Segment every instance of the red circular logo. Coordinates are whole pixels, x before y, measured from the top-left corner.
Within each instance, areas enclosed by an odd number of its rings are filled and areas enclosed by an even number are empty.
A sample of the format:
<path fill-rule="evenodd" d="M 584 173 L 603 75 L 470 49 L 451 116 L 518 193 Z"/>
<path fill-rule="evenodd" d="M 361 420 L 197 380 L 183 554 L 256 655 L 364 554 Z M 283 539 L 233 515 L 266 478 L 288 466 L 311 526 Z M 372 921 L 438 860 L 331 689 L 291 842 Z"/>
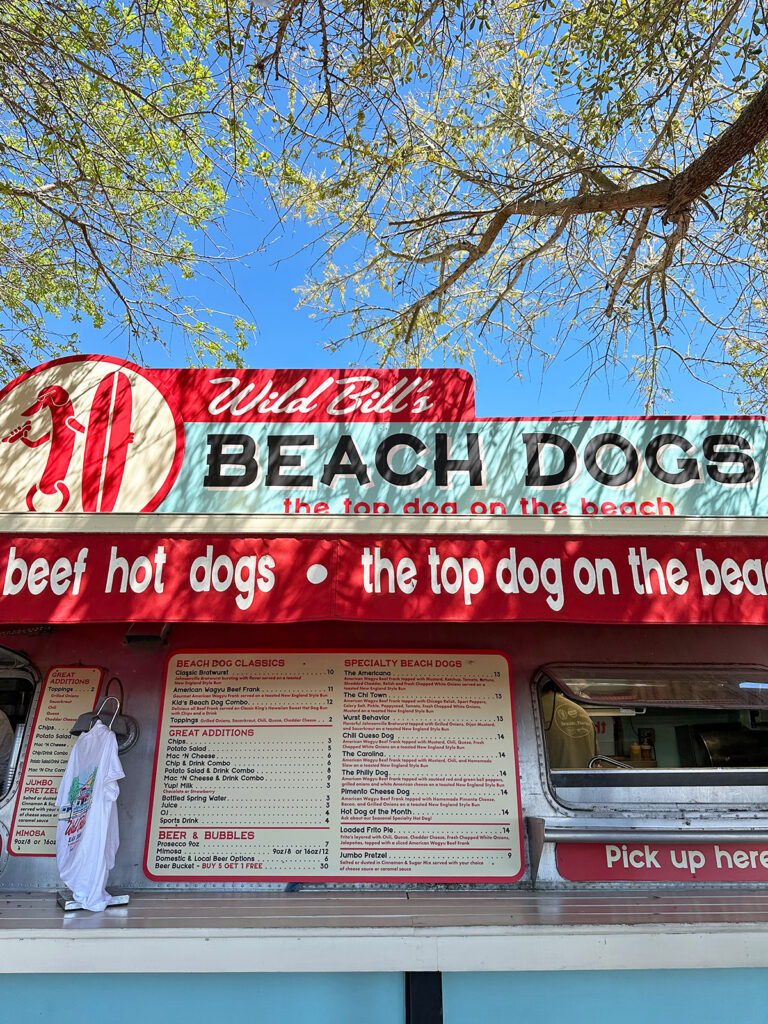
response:
<path fill-rule="evenodd" d="M 177 477 L 183 456 L 184 432 L 180 418 L 151 377 L 134 364 L 104 356 L 75 356 L 47 363 L 17 378 L 0 392 L 0 511 L 148 512 L 157 508 Z"/>

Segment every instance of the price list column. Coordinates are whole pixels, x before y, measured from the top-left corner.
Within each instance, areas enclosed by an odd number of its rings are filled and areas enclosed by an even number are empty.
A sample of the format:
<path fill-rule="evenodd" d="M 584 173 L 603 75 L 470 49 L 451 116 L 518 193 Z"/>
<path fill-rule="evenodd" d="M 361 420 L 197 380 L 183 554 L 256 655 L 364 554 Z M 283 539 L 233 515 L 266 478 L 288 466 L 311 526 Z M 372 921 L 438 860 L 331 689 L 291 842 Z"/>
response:
<path fill-rule="evenodd" d="M 46 677 L 24 767 L 9 847 L 14 854 L 54 856 L 58 815 L 55 799 L 75 738 L 69 732 L 79 715 L 93 709 L 103 674 L 101 667 L 62 666 L 51 668 Z"/>
<path fill-rule="evenodd" d="M 179 653 L 168 664 L 147 844 L 146 871 L 153 878 L 217 879 L 324 876 L 333 866 L 331 831 L 338 804 L 338 773 L 334 739 L 335 686 L 333 672 L 316 659 L 297 656 L 217 652 L 213 654 Z"/>
<path fill-rule="evenodd" d="M 507 661 L 498 655 L 384 654 L 346 655 L 342 660 L 344 686 L 341 782 L 340 875 L 351 878 L 367 876 L 432 879 L 514 879 L 522 872 L 522 849 L 514 731 Z"/>

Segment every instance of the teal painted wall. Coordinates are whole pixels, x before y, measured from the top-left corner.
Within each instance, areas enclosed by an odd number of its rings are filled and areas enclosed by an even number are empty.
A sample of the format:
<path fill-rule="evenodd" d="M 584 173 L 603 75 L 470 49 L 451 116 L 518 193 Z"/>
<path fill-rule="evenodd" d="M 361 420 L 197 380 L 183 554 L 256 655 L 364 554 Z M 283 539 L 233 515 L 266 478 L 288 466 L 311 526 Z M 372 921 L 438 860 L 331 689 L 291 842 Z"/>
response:
<path fill-rule="evenodd" d="M 3 976 L 0 980 L 0 1020 L 5 1024 L 29 1024 L 33 1021 L 60 1024 L 87 1024 L 98 1021 L 107 1024 L 177 1024 L 363 1024 L 404 1024 L 404 977 L 400 973 L 303 974 L 136 974 L 68 975 L 56 974 Z"/>
<path fill-rule="evenodd" d="M 323 974 L 175 974 L 31 975 L 3 976 L 0 980 L 0 1020 L 14 1024 L 54 1021 L 58 1024 L 81 1024 L 99 1019 L 107 1024 L 330 1024 L 404 1024 L 404 979 L 401 973 Z M 681 1024 L 721 1024 L 735 1020 L 742 1024 L 764 1024 L 768 1018 L 768 969 L 486 973 L 443 974 L 444 1024 Z"/>
<path fill-rule="evenodd" d="M 577 1024 L 731 1024 L 764 1024 L 768 1018 L 768 969 L 701 970 L 484 973 L 443 974 L 444 1024 Z"/>

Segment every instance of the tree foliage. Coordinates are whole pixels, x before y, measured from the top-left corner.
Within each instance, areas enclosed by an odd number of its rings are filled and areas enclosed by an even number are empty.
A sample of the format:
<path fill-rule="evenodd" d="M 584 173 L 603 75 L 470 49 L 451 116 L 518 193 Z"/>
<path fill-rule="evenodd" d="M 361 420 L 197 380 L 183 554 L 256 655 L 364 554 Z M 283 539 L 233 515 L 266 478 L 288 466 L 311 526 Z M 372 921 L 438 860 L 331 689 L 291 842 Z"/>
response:
<path fill-rule="evenodd" d="M 325 254 L 303 298 L 348 326 L 339 333 L 379 344 L 384 358 L 418 362 L 435 353 L 464 360 L 480 349 L 511 360 L 522 371 L 533 353 L 549 361 L 576 347 L 587 348 L 591 373 L 624 365 L 651 407 L 664 399 L 668 375 L 680 369 L 726 389 L 737 387 L 745 404 L 764 405 L 768 396 L 765 296 L 768 292 L 767 178 L 768 88 L 765 9 L 749 0 L 510 0 L 489 11 L 488 22 L 467 53 L 442 61 L 441 77 L 394 90 L 389 78 L 345 90 L 331 119 L 318 96 L 302 93 L 281 124 L 280 196 L 285 207 L 316 222 L 325 241 Z M 349 64 L 343 74 L 354 84 L 357 70 Z"/>
<path fill-rule="evenodd" d="M 227 202 L 234 194 L 248 198 L 270 160 L 254 129 L 271 103 L 287 112 L 287 66 L 299 62 L 326 116 L 341 85 L 338 55 L 345 52 L 358 62 L 358 78 L 383 60 L 380 44 L 383 26 L 399 25 L 406 34 L 424 19 L 436 22 L 427 34 L 437 40 L 443 24 L 452 24 L 463 0 L 439 0 L 426 13 L 410 0 L 389 3 L 295 0 L 266 5 L 244 0 L 7 0 L 0 8 L 0 327 L 5 375 L 12 375 L 29 362 L 78 344 L 67 321 L 81 321 L 123 333 L 128 351 L 140 359 L 142 344 L 184 334 L 202 359 L 236 361 L 245 343 L 245 323 L 235 317 L 218 326 L 184 294 L 195 274 L 216 273 L 227 277 L 233 257 L 224 233 Z M 268 118 L 270 138 L 281 125 Z M 57 336 L 58 320 L 67 328 Z"/>
<path fill-rule="evenodd" d="M 124 329 L 132 349 L 180 329 L 206 360 L 236 359 L 245 339 L 242 320 L 223 330 L 184 295 L 194 275 L 230 267 L 223 230 L 229 197 L 266 191 L 280 222 L 294 216 L 313 225 L 321 248 L 301 300 L 337 323 L 337 337 L 362 339 L 382 362 L 471 359 L 478 350 L 512 362 L 522 374 L 532 354 L 549 361 L 574 348 L 586 348 L 592 373 L 624 367 L 653 408 L 677 369 L 739 391 L 745 405 L 763 406 L 768 395 L 766 346 L 768 65 L 764 0 L 376 0 L 152 0 L 7 0 L 0 13 L 0 323 L 8 370 L 51 350 L 56 316 Z"/>
<path fill-rule="evenodd" d="M 72 345 L 72 335 L 56 338 L 56 318 L 124 327 L 131 349 L 179 327 L 201 345 L 211 341 L 197 312 L 186 303 L 178 285 L 200 263 L 191 235 L 214 224 L 224 211 L 226 177 L 246 168 L 253 148 L 244 122 L 235 116 L 225 72 L 210 59 L 221 25 L 209 9 L 194 10 L 162 0 L 151 5 L 92 4 L 57 0 L 7 0 L 0 9 L 0 197 L 0 309 L 6 373 L 16 371 L 29 360 Z"/>

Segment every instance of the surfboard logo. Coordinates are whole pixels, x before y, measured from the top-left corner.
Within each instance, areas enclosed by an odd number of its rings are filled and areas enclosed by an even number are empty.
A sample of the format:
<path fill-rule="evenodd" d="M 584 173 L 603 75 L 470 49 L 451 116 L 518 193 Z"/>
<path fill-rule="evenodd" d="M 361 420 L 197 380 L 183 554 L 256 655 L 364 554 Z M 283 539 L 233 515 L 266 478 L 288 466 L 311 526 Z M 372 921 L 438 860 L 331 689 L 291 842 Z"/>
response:
<path fill-rule="evenodd" d="M 129 445 L 134 441 L 134 434 L 130 430 L 132 411 L 132 397 L 130 381 L 124 372 L 117 370 L 104 377 L 97 388 L 91 408 L 85 442 L 85 449 L 82 476 L 82 504 L 84 512 L 112 511 L 116 504 L 123 478 Z"/>
<path fill-rule="evenodd" d="M 99 512 L 127 511 L 146 512 L 156 508 L 170 488 L 178 472 L 183 451 L 183 428 L 165 396 L 139 368 L 119 360 L 85 356 L 51 362 L 12 382 L 0 395 L 0 509 L 7 511 L 53 512 L 68 511 Z"/>

